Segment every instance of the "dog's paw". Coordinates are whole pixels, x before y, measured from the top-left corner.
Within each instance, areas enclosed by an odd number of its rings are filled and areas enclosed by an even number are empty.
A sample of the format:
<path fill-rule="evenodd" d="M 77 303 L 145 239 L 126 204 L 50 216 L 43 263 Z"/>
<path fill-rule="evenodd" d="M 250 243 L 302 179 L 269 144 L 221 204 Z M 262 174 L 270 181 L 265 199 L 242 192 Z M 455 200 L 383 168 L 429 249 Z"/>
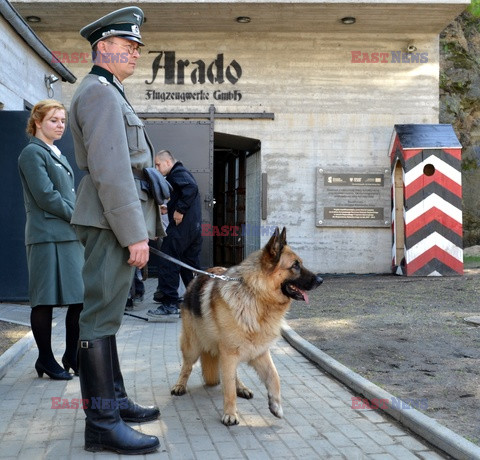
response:
<path fill-rule="evenodd" d="M 180 396 L 185 394 L 186 392 L 186 388 L 184 385 L 176 384 L 176 385 L 172 387 L 171 392 L 172 395 Z"/>
<path fill-rule="evenodd" d="M 222 422 L 225 426 L 229 426 L 238 425 L 239 423 L 239 419 L 237 414 L 224 414 L 222 418 Z"/>
<path fill-rule="evenodd" d="M 279 418 L 283 418 L 283 409 L 281 405 L 276 403 L 269 403 L 269 408 L 272 414 L 277 417 Z"/>
<path fill-rule="evenodd" d="M 252 399 L 254 395 L 252 391 L 249 388 L 245 387 L 240 387 L 242 388 L 237 388 L 236 393 L 237 391 L 237 396 L 246 399 Z"/>
<path fill-rule="evenodd" d="M 276 398 L 271 395 L 268 396 L 269 406 L 270 412 L 275 416 L 279 418 L 283 418 L 283 409 L 280 402 L 278 398 Z"/>

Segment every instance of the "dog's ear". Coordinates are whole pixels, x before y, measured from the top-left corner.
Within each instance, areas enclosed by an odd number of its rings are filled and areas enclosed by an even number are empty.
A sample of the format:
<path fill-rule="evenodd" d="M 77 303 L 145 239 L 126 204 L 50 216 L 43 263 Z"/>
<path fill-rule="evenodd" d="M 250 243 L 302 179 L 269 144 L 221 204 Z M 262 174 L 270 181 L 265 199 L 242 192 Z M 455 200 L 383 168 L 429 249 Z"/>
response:
<path fill-rule="evenodd" d="M 278 227 L 276 227 L 275 231 L 266 245 L 264 250 L 270 257 L 271 261 L 275 264 L 279 261 L 283 248 L 286 244 L 286 228 L 283 229 L 281 235 Z"/>

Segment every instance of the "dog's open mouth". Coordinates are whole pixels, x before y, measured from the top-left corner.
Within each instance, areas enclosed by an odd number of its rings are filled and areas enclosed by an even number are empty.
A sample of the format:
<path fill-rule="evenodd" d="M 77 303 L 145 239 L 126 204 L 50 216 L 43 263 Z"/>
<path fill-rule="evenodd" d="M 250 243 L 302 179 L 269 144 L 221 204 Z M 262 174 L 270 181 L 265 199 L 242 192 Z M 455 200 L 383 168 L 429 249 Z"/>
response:
<path fill-rule="evenodd" d="M 291 283 L 286 282 L 282 286 L 282 290 L 283 294 L 295 300 L 302 300 L 306 302 L 307 303 L 309 302 L 309 298 L 307 292 L 303 290 Z"/>

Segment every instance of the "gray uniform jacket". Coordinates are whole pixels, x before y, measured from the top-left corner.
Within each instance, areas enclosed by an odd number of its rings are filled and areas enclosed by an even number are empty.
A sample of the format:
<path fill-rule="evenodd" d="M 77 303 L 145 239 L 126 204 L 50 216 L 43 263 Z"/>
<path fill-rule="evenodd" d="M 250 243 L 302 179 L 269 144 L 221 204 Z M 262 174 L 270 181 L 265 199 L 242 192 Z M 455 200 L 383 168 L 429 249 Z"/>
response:
<path fill-rule="evenodd" d="M 65 156 L 57 157 L 45 143 L 36 137 L 32 137 L 29 143 L 22 151 L 18 159 L 19 172 L 22 184 L 26 214 L 25 239 L 26 245 L 39 243 L 73 241 L 77 240 L 76 232 L 70 223 L 75 203 L 75 196 L 73 171 Z"/>
<path fill-rule="evenodd" d="M 143 171 L 143 167 L 153 167 L 154 155 L 153 147 L 147 136 L 142 122 L 122 95 L 105 77 L 90 73 L 83 80 L 74 94 L 70 109 L 70 125 L 74 140 L 76 161 L 80 169 L 87 171 L 77 190 L 77 200 L 71 223 L 75 224 L 112 230 L 122 247 L 150 238 L 164 235 L 157 204 L 141 190 L 140 181 L 135 179 L 132 170 Z"/>

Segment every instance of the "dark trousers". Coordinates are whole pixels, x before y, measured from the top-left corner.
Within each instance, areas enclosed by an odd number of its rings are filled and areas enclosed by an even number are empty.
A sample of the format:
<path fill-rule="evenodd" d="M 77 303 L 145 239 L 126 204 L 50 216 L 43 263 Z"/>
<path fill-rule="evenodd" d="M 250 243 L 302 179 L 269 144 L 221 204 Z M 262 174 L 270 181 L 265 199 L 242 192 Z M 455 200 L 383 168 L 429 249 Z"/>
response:
<path fill-rule="evenodd" d="M 91 340 L 116 334 L 121 325 L 126 302 L 132 281 L 134 268 L 128 265 L 129 250 L 120 246 L 112 230 L 77 225 L 76 229 L 79 239 L 85 248 L 85 261 L 82 275 L 85 287 L 84 300 L 84 307 L 80 315 L 79 326 L 81 340 Z"/>
<path fill-rule="evenodd" d="M 134 273 L 133 281 L 131 286 L 129 294 L 129 298 L 133 298 L 136 296 L 143 296 L 145 293 L 145 287 L 142 279 L 141 278 L 142 274 L 141 270 L 137 268 Z"/>
<path fill-rule="evenodd" d="M 161 251 L 195 268 L 200 268 L 200 256 L 202 241 L 201 232 L 199 226 L 192 232 L 184 222 L 178 226 L 170 224 L 167 229 L 167 235 L 163 240 L 161 247 Z M 179 277 L 180 275 L 186 288 L 193 278 L 193 272 L 189 270 L 162 258 L 159 258 L 158 275 L 158 290 L 163 293 L 163 300 L 167 303 L 178 303 L 178 297 Z"/>

